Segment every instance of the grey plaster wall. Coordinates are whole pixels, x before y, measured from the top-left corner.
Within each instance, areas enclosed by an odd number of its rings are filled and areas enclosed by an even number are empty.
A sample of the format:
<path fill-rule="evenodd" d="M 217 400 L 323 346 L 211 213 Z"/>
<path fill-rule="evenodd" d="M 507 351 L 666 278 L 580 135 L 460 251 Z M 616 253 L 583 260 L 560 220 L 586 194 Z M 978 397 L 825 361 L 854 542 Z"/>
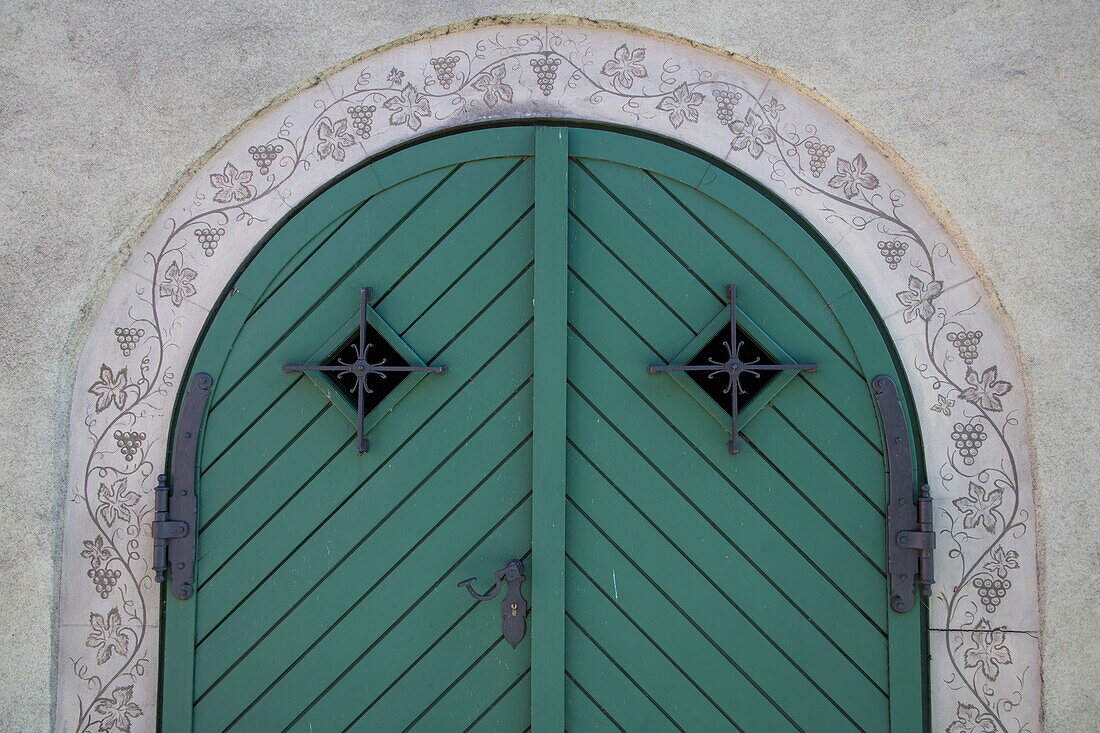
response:
<path fill-rule="evenodd" d="M 145 221 L 188 169 L 233 128 L 276 97 L 359 52 L 427 28 L 490 14 L 552 12 L 637 23 L 738 52 L 815 88 L 899 153 L 943 202 L 1015 325 L 1030 378 L 1038 475 L 1046 725 L 1052 730 L 1089 730 L 1100 716 L 1100 594 L 1096 491 L 1097 307 L 1097 156 L 1100 150 L 1098 6 L 1091 2 L 867 2 L 746 0 L 615 2 L 316 2 L 245 2 L 201 0 L 162 2 L 8 2 L 0 11 L 0 375 L 0 730 L 47 730 L 52 709 L 59 542 L 73 369 L 91 319 Z"/>

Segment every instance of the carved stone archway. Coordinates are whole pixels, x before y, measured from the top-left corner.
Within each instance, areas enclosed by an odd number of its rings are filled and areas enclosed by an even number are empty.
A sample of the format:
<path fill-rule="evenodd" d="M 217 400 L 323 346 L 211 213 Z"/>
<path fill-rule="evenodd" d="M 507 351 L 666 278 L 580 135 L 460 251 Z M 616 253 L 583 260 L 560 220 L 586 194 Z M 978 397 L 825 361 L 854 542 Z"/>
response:
<path fill-rule="evenodd" d="M 1037 593 L 1031 464 L 1021 367 L 1003 317 L 965 255 L 895 163 L 895 157 L 803 88 L 742 59 L 643 29 L 558 17 L 497 19 L 442 29 L 365 54 L 251 120 L 209 157 L 141 238 L 98 315 L 81 358 L 73 396 L 62 576 L 56 728 L 62 731 L 124 729 L 109 722 L 130 721 L 134 730 L 155 730 L 157 688 L 159 595 L 150 570 L 152 493 L 164 456 L 179 380 L 211 310 L 218 304 L 231 277 L 282 220 L 317 191 L 364 160 L 428 134 L 482 122 L 545 118 L 620 125 L 657 134 L 725 160 L 768 189 L 816 229 L 861 282 L 901 356 L 915 398 L 939 530 L 935 593 L 930 608 L 932 727 L 936 730 L 1038 730 L 1040 710 Z"/>

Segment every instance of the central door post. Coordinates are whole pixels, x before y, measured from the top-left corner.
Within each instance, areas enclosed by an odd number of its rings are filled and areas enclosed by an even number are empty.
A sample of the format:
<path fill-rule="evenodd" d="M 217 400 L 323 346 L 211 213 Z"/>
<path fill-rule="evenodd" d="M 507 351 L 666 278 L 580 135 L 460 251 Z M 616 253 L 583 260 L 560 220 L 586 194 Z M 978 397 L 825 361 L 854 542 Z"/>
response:
<path fill-rule="evenodd" d="M 532 577 L 531 683 L 532 733 L 562 733 L 565 723 L 565 595 L 566 431 L 566 369 L 568 265 L 568 244 L 567 129 L 558 127 L 536 127 L 535 132 L 534 350 L 533 415 Z"/>

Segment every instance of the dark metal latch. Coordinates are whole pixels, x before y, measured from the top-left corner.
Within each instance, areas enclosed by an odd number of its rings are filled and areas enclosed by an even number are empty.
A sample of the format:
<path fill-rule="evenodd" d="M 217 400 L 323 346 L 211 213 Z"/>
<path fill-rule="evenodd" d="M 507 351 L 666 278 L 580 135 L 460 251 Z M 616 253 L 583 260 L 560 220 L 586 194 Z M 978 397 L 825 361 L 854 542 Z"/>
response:
<path fill-rule="evenodd" d="M 458 587 L 465 587 L 472 597 L 479 601 L 486 601 L 495 598 L 499 593 L 503 582 L 507 588 L 502 604 L 502 628 L 504 639 L 515 648 L 525 635 L 526 623 L 527 603 L 522 594 L 521 587 L 525 579 L 523 562 L 514 558 L 503 569 L 494 572 L 495 584 L 486 594 L 479 594 L 469 586 L 476 581 L 476 577 L 458 582 Z"/>

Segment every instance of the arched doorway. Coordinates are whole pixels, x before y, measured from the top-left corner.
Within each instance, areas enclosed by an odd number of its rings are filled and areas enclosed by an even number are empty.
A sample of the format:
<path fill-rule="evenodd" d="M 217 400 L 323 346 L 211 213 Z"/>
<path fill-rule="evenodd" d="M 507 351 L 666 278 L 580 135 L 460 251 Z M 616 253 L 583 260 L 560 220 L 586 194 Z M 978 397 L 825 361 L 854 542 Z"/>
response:
<path fill-rule="evenodd" d="M 919 730 L 924 728 L 924 623 L 919 609 L 892 612 L 887 563 L 888 465 L 870 382 L 880 375 L 903 382 L 888 344 L 852 280 L 806 229 L 763 194 L 712 161 L 652 140 L 608 130 L 522 126 L 454 133 L 386 156 L 343 179 L 288 220 L 231 284 L 233 295 L 214 313 L 188 375 L 211 374 L 208 412 L 195 463 L 198 512 L 194 595 L 166 600 L 162 720 L 164 730 L 599 730 L 810 730 Z M 496 602 L 481 605 L 455 584 L 472 575 L 489 575 L 515 558 L 524 564 L 531 615 L 509 639 Z M 357 362 L 393 368 L 445 365 L 447 372 L 355 372 Z M 746 371 L 727 373 L 732 343 Z"/>
<path fill-rule="evenodd" d="M 938 590 L 929 603 L 931 725 L 935 728 L 975 726 L 1008 730 L 1037 724 L 1039 685 L 1032 491 L 1026 408 L 1012 337 L 963 252 L 915 191 L 888 151 L 794 83 L 733 57 L 647 31 L 615 24 L 514 17 L 444 29 L 365 55 L 244 125 L 185 185 L 143 237 L 99 313 L 82 356 L 74 393 L 70 501 L 66 506 L 59 644 L 58 729 L 80 731 L 121 719 L 139 728 L 157 716 L 159 586 L 153 583 L 153 542 L 149 531 L 157 473 L 163 470 L 172 411 L 190 355 L 224 286 L 287 213 L 365 159 L 430 134 L 469 123 L 537 118 L 619 125 L 655 133 L 725 160 L 806 220 L 858 279 L 900 356 L 914 402 L 943 552 L 937 562 Z M 111 508 L 123 502 L 126 516 Z"/>

